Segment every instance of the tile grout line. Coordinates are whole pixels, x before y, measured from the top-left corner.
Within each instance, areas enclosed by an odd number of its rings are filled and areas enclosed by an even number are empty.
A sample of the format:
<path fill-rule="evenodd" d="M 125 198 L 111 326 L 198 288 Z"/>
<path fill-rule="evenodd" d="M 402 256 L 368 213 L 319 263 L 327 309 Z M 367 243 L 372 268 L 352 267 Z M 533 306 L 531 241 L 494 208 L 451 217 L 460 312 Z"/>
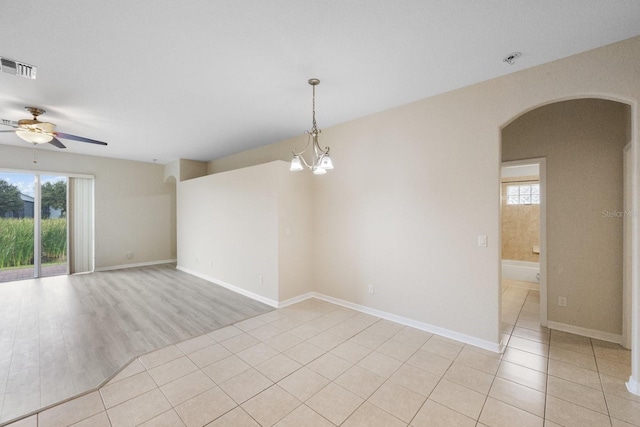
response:
<path fill-rule="evenodd" d="M 549 334 L 549 350 L 547 356 L 546 366 L 545 385 L 544 401 L 543 412 L 543 423 L 546 423 L 547 417 L 547 411 L 548 389 L 548 381 L 550 373 L 549 372 L 550 368 L 550 364 L 551 338 L 551 331 Z M 528 293 L 527 298 L 529 294 L 530 293 Z"/>
<path fill-rule="evenodd" d="M 492 380 L 484 402 L 476 421 L 478 424 L 485 406 L 490 396 L 491 390 L 495 381 L 497 377 L 497 373 L 501 364 L 504 362 L 503 358 L 504 354 L 502 354 L 500 359 L 500 363 L 496 372 Z M 524 298 L 519 311 L 518 316 L 512 330 L 508 341 L 510 341 L 519 319 L 523 309 L 526 301 L 529 295 L 530 291 L 527 291 L 527 296 Z M 522 410 L 535 416 L 538 416 L 530 412 L 514 406 L 506 402 L 496 399 L 497 400 L 503 403 L 518 409 Z M 543 416 L 542 420 L 544 424 L 545 419 Z M 546 392 L 545 394 L 545 405 L 546 403 Z M 547 362 L 548 364 L 548 357 Z"/>
<path fill-rule="evenodd" d="M 305 367 L 306 367 L 311 363 L 316 360 L 323 356 L 321 355 L 315 358 L 303 365 L 299 368 L 287 375 L 283 378 L 278 381 L 279 382 L 292 375 L 296 372 Z M 342 424 L 360 408 L 364 403 L 368 401 L 368 397 L 367 399 L 363 399 L 363 403 L 362 401 L 347 417 L 341 424 Z M 343 342 L 347 342 L 360 333 L 366 330 L 374 324 L 378 322 L 377 321 L 356 333 L 352 335 L 346 340 Z M 307 399 L 307 401 L 317 394 L 329 385 L 329 384 L 334 383 L 334 380 L 329 380 L 329 383 L 327 384 Z M 369 396 L 370 398 L 384 383 L 384 382 L 374 390 Z M 330 353 L 333 349 L 337 348 L 339 345 L 338 346 L 334 346 L 331 350 L 327 351 L 324 352 L 323 355 L 326 354 Z M 319 414 L 322 418 L 327 419 L 332 425 L 333 423 L 321 414 Z M 376 350 L 372 350 L 364 357 L 366 357 L 375 351 Z M 307 406 L 308 408 L 308 405 L 306 405 L 306 401 L 301 401 L 301 404 Z M 357 366 L 359 364 L 354 362 L 353 366 Z M 308 338 L 307 340 L 302 341 L 302 343 L 307 342 L 308 342 Z M 367 347 L 364 347 L 368 350 L 371 350 Z M 335 385 L 342 387 L 338 384 Z M 367 369 L 365 368 L 361 368 L 365 370 Z M 327 328 L 325 331 L 328 330 Z M 304 322 L 307 323 L 309 322 Z M 340 356 L 335 356 L 338 357 Z M 309 369 L 311 368 L 306 368 Z"/>
<path fill-rule="evenodd" d="M 590 347 L 594 355 L 594 359 L 600 383 L 602 396 L 605 404 L 605 407 L 607 411 L 607 415 L 609 419 L 610 426 L 612 426 L 612 421 L 611 412 L 609 409 L 609 404 L 604 391 L 604 387 L 601 376 L 600 369 L 593 342 L 592 338 L 589 338 Z"/>
<path fill-rule="evenodd" d="M 281 381 L 297 372 L 303 368 L 308 366 L 309 364 L 323 356 L 321 355 L 313 359 L 307 363 L 301 366 L 295 370 L 271 385 L 266 389 L 265 390 L 266 390 L 275 386 Z M 300 405 L 298 405 L 293 409 L 286 414 L 276 422 L 276 424 L 293 412 L 298 408 L 303 405 L 307 407 L 306 402 L 299 399 L 295 396 L 291 395 L 300 402 Z M 240 408 L 243 412 L 249 414 L 247 415 L 257 422 L 255 423 L 261 424 L 254 417 L 242 408 L 242 404 L 237 404 L 236 408 Z M 325 389 L 328 385 L 333 383 L 333 380 L 326 378 L 330 381 L 312 396 L 307 399 L 308 400 Z M 271 358 L 266 361 L 273 359 L 279 355 L 283 355 L 284 352 L 277 349 L 273 349 L 277 351 L 277 354 Z M 265 391 L 263 390 L 263 391 L 248 399 L 244 402 L 242 403 L 245 403 L 261 393 Z M 320 416 L 324 419 L 326 419 L 329 423 L 334 424 L 321 414 L 317 414 Z M 334 346 L 331 350 L 327 351 L 324 352 L 323 355 L 326 354 L 331 353 L 329 352 L 338 346 Z M 338 324 L 331 326 L 320 333 L 322 333 L 332 328 L 332 327 L 337 325 Z M 251 335 L 250 332 L 252 329 L 249 331 L 242 331 L 247 334 Z M 273 321 L 271 322 L 266 322 L 265 325 L 267 325 L 271 323 L 273 323 Z M 300 343 L 308 342 L 308 340 L 304 340 Z M 352 337 L 358 334 L 356 334 L 352 335 L 349 339 L 354 338 Z M 234 356 L 238 357 L 237 353 L 233 353 Z M 251 368 L 255 369 L 257 367 L 255 366 L 251 366 Z M 260 342 L 265 343 L 263 344 L 267 345 L 264 341 L 260 340 Z M 287 332 L 289 331 L 282 331 L 281 334 Z M 220 385 L 216 383 L 217 386 L 220 387 Z M 283 390 L 288 393 L 288 391 L 284 389 Z M 358 409 L 360 405 L 355 409 L 357 410 Z M 309 322 L 307 321 L 308 322 L 303 322 L 303 324 Z M 224 390 L 220 389 L 224 392 Z M 356 411 L 354 409 L 354 411 L 352 413 Z M 311 370 L 314 372 L 316 371 Z M 270 377 L 269 380 L 271 381 Z M 278 387 L 282 388 L 281 386 Z M 231 400 L 233 400 L 232 397 Z M 335 356 L 338 357 L 340 356 Z M 311 368 L 306 368 L 309 369 Z"/>

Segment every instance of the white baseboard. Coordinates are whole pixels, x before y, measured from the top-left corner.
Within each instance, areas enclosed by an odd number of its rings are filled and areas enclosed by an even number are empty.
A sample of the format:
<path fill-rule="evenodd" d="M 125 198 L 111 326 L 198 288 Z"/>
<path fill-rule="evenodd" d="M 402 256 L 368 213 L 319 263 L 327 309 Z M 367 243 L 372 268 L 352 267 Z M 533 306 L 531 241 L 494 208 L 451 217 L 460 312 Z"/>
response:
<path fill-rule="evenodd" d="M 468 344 L 496 353 L 503 351 L 501 344 L 492 342 L 415 320 L 372 308 L 314 292 L 309 292 L 296 297 L 281 301 L 275 301 L 241 288 L 202 274 L 181 266 L 176 266 L 177 269 L 226 288 L 237 293 L 248 297 L 276 308 L 281 308 L 312 298 L 316 298 L 331 303 L 398 323 Z"/>
<path fill-rule="evenodd" d="M 562 323 L 553 321 L 548 321 L 547 326 L 548 328 L 583 336 L 598 339 L 602 341 L 605 341 L 618 344 L 622 343 L 622 334 L 615 334 L 581 327 Z"/>
<path fill-rule="evenodd" d="M 98 272 L 114 270 L 130 268 L 150 266 L 163 264 L 174 263 L 178 260 L 174 259 L 167 259 L 169 260 L 164 260 L 145 262 L 141 263 L 127 264 L 112 266 L 94 268 L 97 273 Z"/>
<path fill-rule="evenodd" d="M 279 302 L 265 297 L 261 295 L 251 292 L 239 287 L 200 273 L 190 269 L 178 265 L 176 268 L 177 269 L 184 272 L 194 276 L 216 284 L 239 294 L 263 303 L 275 308 L 279 308 L 280 306 Z"/>
<path fill-rule="evenodd" d="M 309 299 L 314 297 L 314 293 L 313 292 L 309 292 L 296 297 L 295 297 L 282 301 L 278 302 L 277 308 L 283 308 Z"/>
<path fill-rule="evenodd" d="M 635 395 L 640 396 L 640 382 L 634 379 L 632 375 L 631 377 L 630 375 L 629 380 L 626 384 L 627 390 L 631 393 Z"/>
<path fill-rule="evenodd" d="M 325 295 L 313 292 L 312 296 L 318 299 L 378 317 L 438 335 L 468 344 L 497 353 L 501 350 L 500 344 L 481 339 L 454 331 L 397 315 L 346 301 Z"/>

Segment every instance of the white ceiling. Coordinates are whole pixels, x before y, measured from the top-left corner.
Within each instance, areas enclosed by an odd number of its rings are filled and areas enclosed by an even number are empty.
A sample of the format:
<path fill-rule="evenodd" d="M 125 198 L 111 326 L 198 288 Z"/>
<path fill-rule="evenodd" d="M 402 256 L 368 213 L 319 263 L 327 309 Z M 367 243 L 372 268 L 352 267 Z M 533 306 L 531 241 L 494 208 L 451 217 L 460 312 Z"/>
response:
<path fill-rule="evenodd" d="M 30 104 L 48 110 L 42 119 L 58 124 L 58 131 L 109 142 L 108 148 L 64 140 L 69 152 L 164 163 L 179 158 L 206 161 L 301 134 L 311 126 L 311 88 L 306 81 L 313 76 L 322 80 L 317 89 L 317 121 L 322 128 L 622 40 L 640 35 L 640 1 L 634 0 L 260 0 L 118 0 L 4 1 L 0 10 L 0 56 L 37 66 L 37 81 L 0 73 L 0 118 L 15 120 L 30 117 L 23 107 Z M 0 144 L 21 145 L 27 144 L 12 133 L 0 133 Z M 515 50 L 524 54 L 510 67 L 501 60 Z M 45 149 L 58 150 L 47 143 Z"/>

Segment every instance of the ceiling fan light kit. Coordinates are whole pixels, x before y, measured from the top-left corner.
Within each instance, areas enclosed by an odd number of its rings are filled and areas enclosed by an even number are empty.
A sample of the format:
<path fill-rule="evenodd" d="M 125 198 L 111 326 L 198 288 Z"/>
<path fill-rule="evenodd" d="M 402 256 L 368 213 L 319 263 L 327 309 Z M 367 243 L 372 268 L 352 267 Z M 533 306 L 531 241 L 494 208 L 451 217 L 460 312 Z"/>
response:
<path fill-rule="evenodd" d="M 293 156 L 290 168 L 291 171 L 301 171 L 306 167 L 316 175 L 322 175 L 327 173 L 327 171 L 333 169 L 333 164 L 329 155 L 330 147 L 321 148 L 318 140 L 321 130 L 317 128 L 315 113 L 315 87 L 320 84 L 320 79 L 312 78 L 307 81 L 312 87 L 313 92 L 312 99 L 312 129 L 306 132 L 308 136 L 307 144 L 303 150 L 299 152 L 293 151 Z M 311 147 L 311 161 L 307 162 L 303 155 Z"/>
<path fill-rule="evenodd" d="M 34 144 L 42 144 L 52 142 L 53 136 L 48 134 L 36 131 L 31 131 L 19 130 L 16 131 L 16 135 L 25 141 Z"/>
<path fill-rule="evenodd" d="M 68 139 L 72 140 L 106 146 L 107 143 L 78 136 L 55 131 L 56 124 L 48 122 L 40 122 L 37 117 L 47 112 L 41 108 L 28 106 L 24 108 L 29 111 L 34 119 L 22 119 L 17 122 L 5 119 L 0 119 L 0 124 L 14 128 L 13 130 L 4 130 L 0 132 L 14 132 L 17 136 L 25 141 L 35 145 L 49 143 L 57 147 L 63 149 L 67 147 L 56 138 Z"/>

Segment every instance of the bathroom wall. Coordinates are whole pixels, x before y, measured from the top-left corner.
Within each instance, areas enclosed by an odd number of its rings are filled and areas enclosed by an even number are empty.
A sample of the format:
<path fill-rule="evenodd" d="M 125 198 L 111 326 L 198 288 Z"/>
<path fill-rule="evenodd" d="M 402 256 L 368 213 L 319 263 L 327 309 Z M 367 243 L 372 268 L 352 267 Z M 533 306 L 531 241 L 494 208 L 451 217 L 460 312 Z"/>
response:
<path fill-rule="evenodd" d="M 539 184 L 539 177 L 535 176 L 528 177 L 502 178 L 502 186 L 502 259 L 535 262 L 539 262 L 540 230 L 540 204 L 516 205 L 507 204 L 508 199 L 507 194 L 507 186 L 517 184 Z M 538 253 L 534 253 L 534 246 L 538 246 Z"/>

